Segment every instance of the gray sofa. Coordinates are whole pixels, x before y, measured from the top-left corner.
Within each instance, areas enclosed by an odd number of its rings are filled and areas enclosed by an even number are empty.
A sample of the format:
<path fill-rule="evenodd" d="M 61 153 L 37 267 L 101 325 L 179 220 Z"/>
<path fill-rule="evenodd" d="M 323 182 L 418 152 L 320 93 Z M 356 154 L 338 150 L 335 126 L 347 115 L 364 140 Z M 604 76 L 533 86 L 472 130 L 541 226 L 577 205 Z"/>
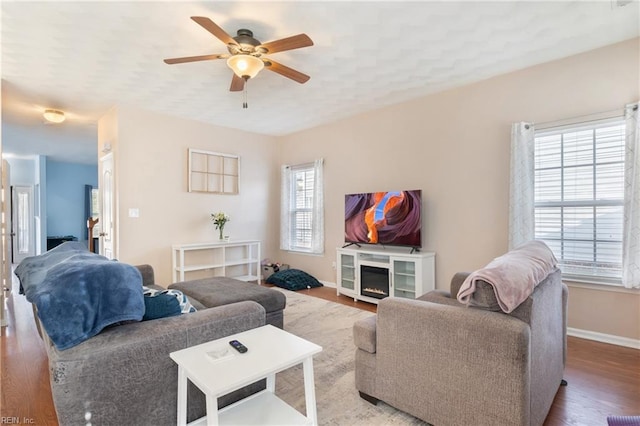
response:
<path fill-rule="evenodd" d="M 204 297 L 221 290 L 213 279 L 198 285 L 201 301 L 187 287 L 185 292 L 198 311 L 178 316 L 112 326 L 74 347 L 59 351 L 39 326 L 48 353 L 52 392 L 59 423 L 63 425 L 78 425 L 91 423 L 95 425 L 174 425 L 177 418 L 177 365 L 168 357 L 171 352 L 264 325 L 268 323 L 281 327 L 285 298 L 282 293 L 263 287 L 238 281 L 232 282 L 225 280 L 225 285 L 237 284 L 233 296 L 217 303 Z M 201 392 L 189 382 L 188 397 L 188 420 L 192 421 L 205 415 L 205 399 Z M 263 389 L 264 380 L 220 398 L 218 404 L 222 407 Z M 147 265 L 138 266 L 143 278 L 143 285 L 158 289 L 164 289 L 154 283 L 153 269 Z M 272 311 L 267 322 L 266 310 Z M 188 286 L 188 281 L 177 286 Z"/>
<path fill-rule="evenodd" d="M 566 357 L 566 328 L 567 288 L 561 281 L 560 270 L 555 270 L 537 285 L 531 295 L 509 314 L 461 305 L 456 299 L 460 286 L 468 274 L 455 274 L 449 291 L 433 291 L 415 300 L 388 298 L 379 302 L 377 314 L 354 324 L 354 337 L 356 346 L 355 373 L 356 387 L 362 397 L 373 403 L 380 400 L 436 426 L 457 425 L 543 425 L 561 381 Z"/>

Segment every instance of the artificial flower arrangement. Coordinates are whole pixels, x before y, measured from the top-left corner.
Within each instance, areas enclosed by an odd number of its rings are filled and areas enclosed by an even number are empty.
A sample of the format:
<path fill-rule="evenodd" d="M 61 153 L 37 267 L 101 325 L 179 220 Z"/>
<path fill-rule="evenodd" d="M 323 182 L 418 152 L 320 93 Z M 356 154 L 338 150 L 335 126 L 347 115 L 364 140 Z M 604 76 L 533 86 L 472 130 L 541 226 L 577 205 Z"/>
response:
<path fill-rule="evenodd" d="M 215 226 L 215 229 L 219 230 L 219 239 L 223 241 L 223 230 L 225 225 L 229 220 L 230 222 L 230 217 L 223 212 L 219 212 L 217 213 L 213 213 L 211 214 L 211 218 Z"/>

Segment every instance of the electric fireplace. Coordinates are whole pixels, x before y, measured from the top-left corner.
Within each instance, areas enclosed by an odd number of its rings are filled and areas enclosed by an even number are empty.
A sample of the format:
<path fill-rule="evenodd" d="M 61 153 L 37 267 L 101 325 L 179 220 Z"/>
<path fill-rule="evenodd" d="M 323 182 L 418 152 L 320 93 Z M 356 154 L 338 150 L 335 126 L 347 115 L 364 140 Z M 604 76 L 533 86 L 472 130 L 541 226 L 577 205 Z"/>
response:
<path fill-rule="evenodd" d="M 389 296 L 389 269 L 387 268 L 377 267 L 365 265 L 361 265 L 360 268 L 361 295 L 381 299 Z"/>

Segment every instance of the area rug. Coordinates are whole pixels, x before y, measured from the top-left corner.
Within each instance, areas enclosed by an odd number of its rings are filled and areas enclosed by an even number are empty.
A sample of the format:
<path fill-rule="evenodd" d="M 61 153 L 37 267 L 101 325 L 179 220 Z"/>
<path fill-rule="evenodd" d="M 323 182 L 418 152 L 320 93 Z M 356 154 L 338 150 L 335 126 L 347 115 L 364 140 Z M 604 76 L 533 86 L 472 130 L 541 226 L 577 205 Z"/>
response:
<path fill-rule="evenodd" d="M 360 398 L 355 387 L 354 366 L 355 349 L 352 328 L 354 322 L 375 314 L 344 305 L 273 287 L 287 296 L 287 302 L 284 314 L 284 329 L 323 347 L 323 351 L 314 357 L 314 373 L 318 420 L 320 425 L 422 425 L 426 423 L 381 402 L 376 407 Z M 276 395 L 301 412 L 305 413 L 304 385 L 302 367 L 300 365 L 277 374 L 276 379 Z"/>

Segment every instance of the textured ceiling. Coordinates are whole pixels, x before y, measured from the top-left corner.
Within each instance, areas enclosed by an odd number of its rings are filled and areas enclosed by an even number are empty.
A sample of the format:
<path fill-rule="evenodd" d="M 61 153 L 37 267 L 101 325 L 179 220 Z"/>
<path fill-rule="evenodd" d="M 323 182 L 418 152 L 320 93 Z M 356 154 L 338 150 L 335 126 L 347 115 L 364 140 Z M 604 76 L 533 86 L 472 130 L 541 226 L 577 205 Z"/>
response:
<path fill-rule="evenodd" d="M 23 153 L 45 138 L 51 151 L 64 142 L 65 147 L 83 145 L 84 155 L 77 149 L 69 161 L 95 162 L 96 120 L 114 105 L 128 105 L 257 133 L 283 135 L 370 110 L 636 37 L 640 34 L 640 18 L 638 0 L 619 8 L 616 0 L 597 1 L 427 2 L 268 2 L 1 2 L 3 152 Z M 271 55 L 274 60 L 312 76 L 304 85 L 264 70 L 248 84 L 249 109 L 242 110 L 242 92 L 228 92 L 232 74 L 223 60 L 166 65 L 164 58 L 227 52 L 224 44 L 191 20 L 190 16 L 207 16 L 233 36 L 238 28 L 250 28 L 258 39 L 265 42 L 300 33 L 309 34 L 315 46 Z M 64 109 L 69 119 L 60 126 L 44 126 L 41 111 L 50 107 Z"/>

